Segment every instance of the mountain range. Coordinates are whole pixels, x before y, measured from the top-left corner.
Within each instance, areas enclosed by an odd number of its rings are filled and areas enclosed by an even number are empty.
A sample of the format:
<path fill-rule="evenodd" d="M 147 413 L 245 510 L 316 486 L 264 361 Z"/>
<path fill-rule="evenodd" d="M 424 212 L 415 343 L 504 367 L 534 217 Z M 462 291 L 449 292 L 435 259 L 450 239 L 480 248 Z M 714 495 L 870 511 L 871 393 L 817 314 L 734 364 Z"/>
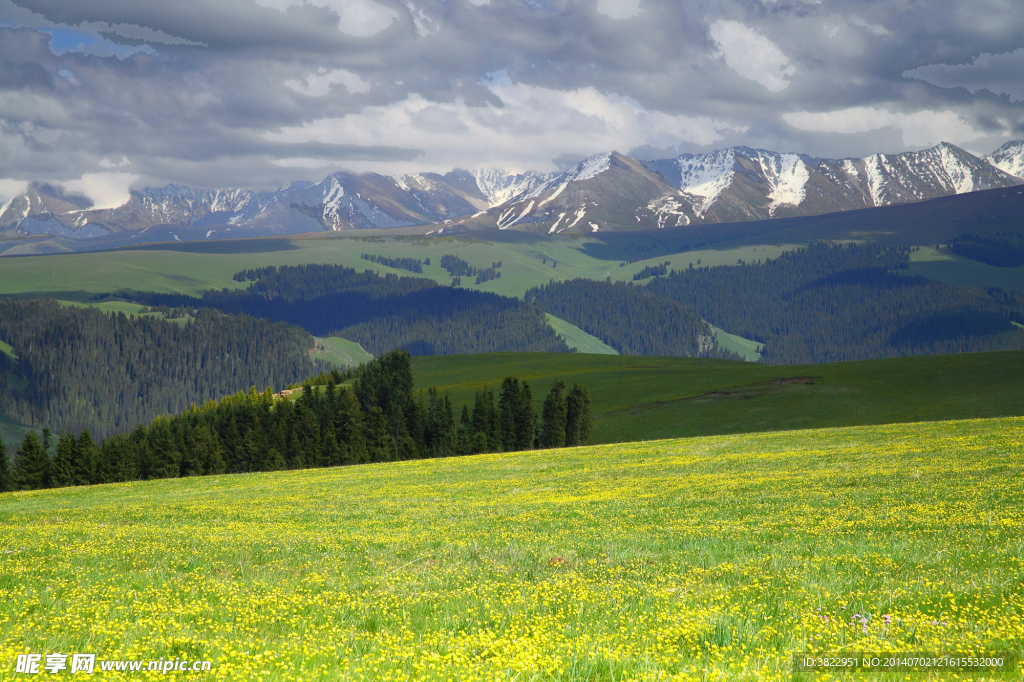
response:
<path fill-rule="evenodd" d="M 593 155 L 563 173 L 513 172 L 490 169 L 415 174 L 393 177 L 372 173 L 336 173 L 317 183 L 302 182 L 274 191 L 246 189 L 200 189 L 177 185 L 132 191 L 127 202 L 116 208 L 93 209 L 89 199 L 51 184 L 35 183 L 0 209 L 0 234 L 10 237 L 50 235 L 63 242 L 84 240 L 121 243 L 279 235 L 316 231 L 437 225 L 437 231 L 460 228 L 514 229 L 551 233 L 643 230 L 703 223 L 717 223 L 812 215 L 905 203 L 969 192 L 1024 184 L 1024 141 L 1014 141 L 981 158 L 947 142 L 919 151 L 836 160 L 740 147 L 643 162 L 615 152 Z"/>

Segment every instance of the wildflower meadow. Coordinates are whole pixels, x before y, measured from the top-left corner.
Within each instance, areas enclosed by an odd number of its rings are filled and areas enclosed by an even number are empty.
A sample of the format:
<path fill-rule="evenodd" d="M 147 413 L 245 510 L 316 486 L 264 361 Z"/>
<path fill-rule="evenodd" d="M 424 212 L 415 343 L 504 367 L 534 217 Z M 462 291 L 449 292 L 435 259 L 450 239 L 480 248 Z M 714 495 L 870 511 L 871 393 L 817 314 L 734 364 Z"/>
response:
<path fill-rule="evenodd" d="M 1016 652 L 1024 649 L 1024 418 L 1008 418 L 708 437 L 296 471 L 153 481 L 0 495 L 0 678 L 13 679 L 18 654 L 91 652 L 104 659 L 210 660 L 208 672 L 95 673 L 97 679 L 326 680 L 641 680 L 792 679 L 793 655 L 818 652 Z M 891 679 L 950 679 L 948 671 L 891 675 Z M 42 678 L 90 678 L 65 671 Z M 1020 680 L 1018 671 L 994 674 Z"/>

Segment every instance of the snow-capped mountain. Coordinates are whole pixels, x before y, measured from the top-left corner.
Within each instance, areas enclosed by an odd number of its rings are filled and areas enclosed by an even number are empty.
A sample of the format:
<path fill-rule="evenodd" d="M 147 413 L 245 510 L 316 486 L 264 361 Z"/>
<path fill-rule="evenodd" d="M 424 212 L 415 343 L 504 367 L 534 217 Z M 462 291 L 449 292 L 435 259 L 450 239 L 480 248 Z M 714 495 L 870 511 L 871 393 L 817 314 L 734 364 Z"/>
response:
<path fill-rule="evenodd" d="M 491 168 L 492 169 L 479 169 L 472 172 L 472 176 L 476 183 L 478 190 L 486 197 L 489 208 L 517 200 L 528 194 L 551 179 L 552 175 L 530 171 L 523 173 L 509 172 Z"/>
<path fill-rule="evenodd" d="M 610 230 L 648 229 L 670 225 L 687 225 L 694 216 L 688 200 L 680 191 L 666 183 L 662 177 L 646 168 L 638 161 L 613 152 L 591 156 L 567 171 L 552 177 L 515 198 L 462 222 L 469 226 L 523 229 L 551 233 Z"/>
<path fill-rule="evenodd" d="M 892 155 L 877 154 L 861 159 L 816 159 L 808 156 L 737 147 L 696 155 L 685 154 L 673 159 L 648 162 L 647 167 L 660 173 L 672 184 L 695 199 L 694 210 L 701 222 L 725 222 L 816 214 L 888 205 L 1020 184 L 1023 180 L 951 144 L 943 143 L 929 149 Z"/>
<path fill-rule="evenodd" d="M 564 173 L 513 172 L 491 169 L 414 174 L 392 177 L 376 174 L 336 173 L 316 183 L 302 182 L 274 191 L 244 189 L 199 189 L 176 185 L 133 191 L 122 207 L 95 209 L 89 199 L 49 184 L 32 183 L 26 191 L 0 207 L 0 232 L 9 236 L 48 235 L 74 240 L 127 234 L 135 241 L 280 235 L 322 230 L 407 227 L 426 224 L 539 231 L 553 233 L 605 230 L 631 230 L 809 215 L 897 204 L 981 190 L 1024 184 L 1024 141 L 1017 140 L 981 159 L 947 142 L 922 151 L 835 160 L 742 147 L 641 162 L 614 152 L 594 155 Z"/>
<path fill-rule="evenodd" d="M 1019 140 L 1006 143 L 993 153 L 984 157 L 984 159 L 994 166 L 1011 175 L 1024 179 L 1024 141 Z"/>
<path fill-rule="evenodd" d="M 30 235 L 49 235 L 78 238 L 141 230 L 164 225 L 185 228 L 203 228 L 205 238 L 289 234 L 321 230 L 400 227 L 430 223 L 487 209 L 488 201 L 470 174 L 457 170 L 446 175 L 424 174 L 393 178 L 376 174 L 334 174 L 315 184 L 300 182 L 274 192 L 240 189 L 204 190 L 174 185 L 131 192 L 128 202 L 114 209 L 90 210 L 87 198 L 66 194 L 58 187 L 34 184 L 0 211 L 0 230 Z"/>

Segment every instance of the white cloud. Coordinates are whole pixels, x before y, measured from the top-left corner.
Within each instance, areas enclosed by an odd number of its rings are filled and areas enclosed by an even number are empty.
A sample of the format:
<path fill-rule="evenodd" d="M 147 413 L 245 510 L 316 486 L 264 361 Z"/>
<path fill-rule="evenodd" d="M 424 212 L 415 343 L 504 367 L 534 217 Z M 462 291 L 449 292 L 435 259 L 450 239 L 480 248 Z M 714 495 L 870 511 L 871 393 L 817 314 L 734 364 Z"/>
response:
<path fill-rule="evenodd" d="M 795 73 L 795 67 L 791 65 L 785 54 L 770 40 L 758 32 L 736 21 L 720 20 L 712 24 L 709 29 L 711 37 L 718 44 L 720 51 L 728 66 L 742 76 L 760 84 L 772 92 L 779 92 L 787 88 L 789 84 L 788 78 Z"/>
<path fill-rule="evenodd" d="M 509 82 L 503 78 L 483 82 L 503 105 L 467 106 L 462 100 L 437 104 L 416 93 L 391 105 L 366 107 L 361 112 L 341 117 L 325 119 L 263 135 L 271 141 L 287 143 L 320 142 L 351 145 L 382 146 L 423 150 L 424 156 L 411 161 L 345 162 L 346 167 L 398 173 L 419 170 L 446 170 L 460 166 L 497 166 L 513 169 L 555 170 L 551 159 L 561 153 L 590 154 L 616 149 L 624 152 L 642 145 L 666 147 L 683 143 L 710 144 L 722 138 L 729 125 L 709 118 L 675 115 L 647 110 L 628 97 L 604 94 L 592 87 L 565 91 Z M 326 159 L 290 158 L 276 161 L 279 166 L 316 168 L 334 165 Z"/>
<path fill-rule="evenodd" d="M 83 194 L 94 203 L 89 210 L 97 210 L 118 208 L 126 203 L 130 197 L 130 186 L 139 179 L 138 175 L 126 173 L 94 173 L 83 175 L 81 179 L 62 183 L 67 191 Z"/>
<path fill-rule="evenodd" d="M 398 17 L 398 13 L 393 9 L 385 6 L 373 0 L 256 0 L 257 4 L 283 11 L 292 6 L 301 6 L 307 4 L 331 9 L 340 16 L 339 31 L 357 37 L 367 37 L 375 35 L 389 27 Z"/>
<path fill-rule="evenodd" d="M 369 92 L 370 84 L 364 80 L 357 74 L 348 70 L 340 69 L 329 71 L 322 67 L 318 73 L 310 74 L 303 82 L 296 80 L 285 81 L 284 85 L 293 90 L 302 94 L 313 97 L 320 97 L 328 94 L 332 85 L 341 84 L 352 94 Z"/>
<path fill-rule="evenodd" d="M 122 156 L 119 161 L 114 161 L 108 158 L 103 159 L 98 163 L 101 167 L 109 169 L 122 168 L 132 164 L 126 156 Z"/>
<path fill-rule="evenodd" d="M 27 181 L 4 179 L 0 179 L 0 217 L 5 212 L 12 199 L 25 192 L 29 186 Z"/>
<path fill-rule="evenodd" d="M 900 113 L 874 107 L 853 107 L 829 112 L 794 112 L 783 114 L 782 118 L 789 125 L 800 130 L 816 132 L 849 134 L 866 132 L 886 128 L 895 128 L 901 131 L 904 143 L 909 146 L 930 146 L 943 141 L 961 142 L 978 138 L 985 133 L 975 129 L 959 115 L 952 111 L 922 111 L 910 113 Z"/>
<path fill-rule="evenodd" d="M 597 10 L 598 12 L 611 18 L 620 20 L 632 18 L 640 13 L 640 0 L 597 0 Z"/>
<path fill-rule="evenodd" d="M 997 94 L 1008 95 L 1011 101 L 1016 102 L 1024 101 L 1024 48 L 1019 48 L 1014 51 L 996 54 L 983 53 L 973 59 L 970 64 L 957 65 L 941 64 L 933 64 L 902 72 L 904 77 L 919 79 L 943 88 L 963 87 L 973 93 L 985 89 Z"/>

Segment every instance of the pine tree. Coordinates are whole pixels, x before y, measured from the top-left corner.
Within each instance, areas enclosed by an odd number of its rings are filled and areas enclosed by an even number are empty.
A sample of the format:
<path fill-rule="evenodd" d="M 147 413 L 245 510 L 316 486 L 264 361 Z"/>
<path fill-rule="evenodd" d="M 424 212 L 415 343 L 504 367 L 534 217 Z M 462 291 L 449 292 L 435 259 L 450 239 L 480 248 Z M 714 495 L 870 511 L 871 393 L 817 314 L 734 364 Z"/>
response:
<path fill-rule="evenodd" d="M 322 466 L 336 466 L 343 463 L 342 451 L 337 440 L 335 430 L 329 427 L 322 429 Z"/>
<path fill-rule="evenodd" d="M 74 477 L 75 475 L 75 485 L 88 485 L 96 482 L 96 466 L 99 455 L 99 450 L 88 429 L 83 429 L 76 443 Z"/>
<path fill-rule="evenodd" d="M 566 446 L 584 445 L 588 442 L 592 431 L 592 415 L 590 399 L 586 388 L 575 383 L 566 400 Z"/>
<path fill-rule="evenodd" d="M 180 475 L 180 466 L 181 454 L 177 447 L 166 418 L 158 418 L 150 428 L 147 439 L 150 452 L 150 464 L 148 475 L 149 479 L 175 478 Z"/>
<path fill-rule="evenodd" d="M 0 437 L 0 493 L 6 492 L 12 489 L 11 472 L 6 446 Z"/>
<path fill-rule="evenodd" d="M 340 392 L 339 396 L 338 425 L 338 440 L 347 446 L 346 464 L 357 464 L 369 461 L 369 455 L 365 438 L 364 416 L 354 392 L 346 389 Z"/>
<path fill-rule="evenodd" d="M 75 469 L 76 445 L 74 436 L 66 433 L 59 438 L 54 457 L 51 463 L 50 475 L 51 485 L 55 487 L 64 487 L 76 485 Z"/>
<path fill-rule="evenodd" d="M 517 440 L 516 415 L 520 408 L 521 394 L 521 388 L 519 380 L 513 377 L 506 377 L 503 381 L 498 402 L 498 410 L 502 450 L 507 451 L 512 451 L 516 449 Z"/>
<path fill-rule="evenodd" d="M 556 380 L 544 402 L 542 410 L 542 430 L 540 438 L 540 446 L 544 448 L 564 447 L 566 438 L 566 422 L 567 412 L 564 381 Z"/>
<path fill-rule="evenodd" d="M 21 490 L 28 490 L 44 488 L 49 485 L 49 475 L 50 463 L 39 437 L 35 431 L 29 430 L 16 452 L 13 474 L 14 489 Z"/>
<path fill-rule="evenodd" d="M 522 383 L 515 409 L 516 449 L 525 450 L 534 448 L 537 435 L 537 417 L 531 391 L 528 384 L 524 381 Z"/>
<path fill-rule="evenodd" d="M 390 461 L 396 458 L 396 445 L 388 427 L 387 421 L 380 407 L 375 406 L 371 409 L 366 422 L 366 445 L 370 461 L 375 462 Z"/>

